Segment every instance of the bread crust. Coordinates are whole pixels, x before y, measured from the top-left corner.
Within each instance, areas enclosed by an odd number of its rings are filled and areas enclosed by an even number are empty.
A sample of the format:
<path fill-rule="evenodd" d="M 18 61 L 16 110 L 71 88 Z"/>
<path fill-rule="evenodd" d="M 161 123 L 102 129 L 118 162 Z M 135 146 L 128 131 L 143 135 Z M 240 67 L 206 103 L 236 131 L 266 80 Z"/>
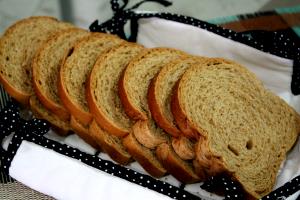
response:
<path fill-rule="evenodd" d="M 173 123 L 170 123 L 168 119 L 165 116 L 158 102 L 156 91 L 158 90 L 157 85 L 158 82 L 160 81 L 159 74 L 150 82 L 150 85 L 148 91 L 148 103 L 151 114 L 153 118 L 159 126 L 172 136 L 175 137 L 179 137 L 181 134 L 180 130 L 176 127 L 175 127 Z"/>
<path fill-rule="evenodd" d="M 180 79 L 179 79 L 174 87 L 171 102 L 171 110 L 175 120 L 183 135 L 190 139 L 198 141 L 199 135 L 197 131 L 190 125 L 190 123 L 187 118 L 185 112 L 182 108 L 179 97 L 179 89 Z"/>
<path fill-rule="evenodd" d="M 95 141 L 113 160 L 122 165 L 127 165 L 130 161 L 131 163 L 132 159 L 131 156 L 127 153 L 122 152 L 122 150 L 116 146 L 107 142 L 103 134 L 105 134 L 110 135 L 107 133 L 105 133 L 105 131 L 101 129 L 95 120 L 93 120 L 89 127 L 89 132 L 94 139 Z"/>
<path fill-rule="evenodd" d="M 147 120 L 148 118 L 145 113 L 140 112 L 135 106 L 131 104 L 129 97 L 125 88 L 126 77 L 125 74 L 126 69 L 125 69 L 122 74 L 118 84 L 119 90 L 118 89 L 120 99 L 123 106 L 125 112 L 128 116 L 134 120 Z"/>
<path fill-rule="evenodd" d="M 22 91 L 19 90 L 12 85 L 5 79 L 4 75 L 0 74 L 0 81 L 4 88 L 7 93 L 12 97 L 18 101 L 18 102 L 27 107 L 28 105 L 29 107 L 30 96 L 33 94 L 26 93 Z"/>
<path fill-rule="evenodd" d="M 174 150 L 179 157 L 184 160 L 191 160 L 195 158 L 194 144 L 188 139 L 186 137 L 182 136 L 178 138 L 172 138 L 171 143 Z"/>
<path fill-rule="evenodd" d="M 158 158 L 166 169 L 171 174 L 178 180 L 183 183 L 193 183 L 198 182 L 202 180 L 206 177 L 200 177 L 196 174 L 192 171 L 194 171 L 192 167 L 190 165 L 190 170 L 185 170 L 187 169 L 183 166 L 182 162 L 187 162 L 182 160 L 181 160 L 172 149 L 171 144 L 163 143 L 157 147 L 156 152 Z"/>
<path fill-rule="evenodd" d="M 101 150 L 100 146 L 96 143 L 94 139 L 90 134 L 88 128 L 84 127 L 74 116 L 71 116 L 70 121 L 70 125 L 74 132 L 82 139 L 87 143 L 97 150 Z"/>
<path fill-rule="evenodd" d="M 162 165 L 157 165 L 153 162 L 151 160 L 147 154 L 146 154 L 143 146 L 137 142 L 133 134 L 131 133 L 129 133 L 123 140 L 123 144 L 127 150 L 139 164 L 143 165 L 142 166 L 150 175 L 158 178 L 164 176 L 166 173 L 166 171 Z M 156 157 L 154 154 L 153 159 L 156 159 Z"/>
<path fill-rule="evenodd" d="M 138 120 L 132 127 L 132 131 L 134 135 L 138 142 L 142 144 L 146 147 L 150 149 L 154 149 L 156 147 L 160 144 L 165 142 L 169 139 L 166 137 L 156 137 L 159 135 L 156 135 L 152 134 L 150 129 L 149 126 L 148 121 L 144 121 Z"/>
<path fill-rule="evenodd" d="M 114 135 L 118 137 L 124 137 L 129 134 L 128 130 L 125 130 L 118 127 L 114 125 L 114 123 L 108 119 L 99 107 L 98 107 L 96 102 L 97 102 L 93 93 L 93 89 L 91 83 L 92 79 L 94 79 L 93 72 L 94 70 L 98 70 L 94 67 L 88 79 L 87 78 L 86 93 L 86 97 L 87 101 L 90 111 L 99 125 L 105 130 Z M 104 59 L 100 57 L 97 61 L 97 62 L 101 62 L 101 59 Z M 96 63 L 95 66 L 97 65 Z"/>
<path fill-rule="evenodd" d="M 73 101 L 68 94 L 66 87 L 64 83 L 63 78 L 62 67 L 66 61 L 67 58 L 70 51 L 72 51 L 72 49 L 68 51 L 67 51 L 62 62 L 61 67 L 59 74 L 58 81 L 58 94 L 63 104 L 67 109 L 73 116 L 76 116 L 76 119 L 84 126 L 88 126 L 88 124 L 90 124 L 93 118 L 91 113 L 83 110 L 76 104 Z"/>

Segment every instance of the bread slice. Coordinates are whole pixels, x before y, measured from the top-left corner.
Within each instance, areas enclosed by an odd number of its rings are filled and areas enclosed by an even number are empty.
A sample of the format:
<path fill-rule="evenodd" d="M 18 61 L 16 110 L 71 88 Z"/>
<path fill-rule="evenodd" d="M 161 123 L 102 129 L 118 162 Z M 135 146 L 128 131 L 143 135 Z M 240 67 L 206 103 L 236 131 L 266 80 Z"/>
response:
<path fill-rule="evenodd" d="M 32 76 L 31 63 L 34 55 L 40 46 L 50 35 L 59 30 L 65 29 L 73 27 L 71 24 L 60 22 L 56 19 L 51 17 L 38 16 L 40 17 L 32 17 L 18 21 L 6 30 L 0 41 L 0 80 L 6 90 L 11 96 L 24 105 L 29 105 L 29 99 L 33 92 L 32 81 L 31 83 Z"/>
<path fill-rule="evenodd" d="M 65 55 L 65 52 L 69 50 L 76 41 L 81 38 L 88 36 L 90 33 L 82 29 L 73 28 L 60 31 L 50 37 L 43 43 L 33 59 L 32 69 L 33 73 L 33 82 L 34 90 L 37 96 L 43 105 L 49 110 L 58 116 L 62 120 L 69 121 L 70 115 L 66 108 L 62 104 L 60 99 L 58 96 L 58 91 L 57 87 L 58 83 L 59 68 Z"/>
<path fill-rule="evenodd" d="M 108 133 L 99 127 L 96 121 L 94 120 L 93 120 L 89 127 L 89 132 L 94 138 L 94 139 L 97 143 L 102 149 L 105 152 L 116 162 L 122 165 L 127 165 L 130 161 L 131 163 L 132 159 L 131 155 L 127 152 L 122 144 L 122 143 L 121 139 Z"/>
<path fill-rule="evenodd" d="M 194 65 L 202 63 L 208 66 L 213 64 L 224 63 L 230 63 L 231 61 L 218 58 L 195 57 L 191 57 L 184 60 L 179 59 L 172 62 L 162 69 L 158 74 L 151 82 L 148 93 L 148 98 L 149 108 L 154 119 L 158 125 L 171 135 L 175 137 L 178 137 L 182 135 L 182 131 L 178 128 L 172 113 L 171 110 L 171 106 L 172 92 L 174 87 L 177 82 L 188 68 Z M 186 129 L 182 128 L 183 132 Z"/>
<path fill-rule="evenodd" d="M 59 83 L 58 90 L 59 96 L 63 104 L 73 116 L 75 116 L 77 120 L 85 126 L 86 126 L 92 121 L 92 116 L 89 110 L 86 99 L 86 82 L 89 75 L 96 60 L 99 56 L 113 47 L 119 45 L 124 42 L 124 41 L 115 36 L 107 34 L 99 33 L 91 33 L 91 35 L 80 40 L 72 47 L 67 55 L 64 60 L 59 73 Z"/>
<path fill-rule="evenodd" d="M 118 82 L 123 71 L 128 64 L 130 60 L 139 54 L 145 49 L 141 46 L 136 44 L 131 43 L 127 43 L 113 48 L 110 51 L 99 58 L 94 66 L 89 78 L 87 90 L 87 99 L 90 111 L 94 117 L 97 122 L 99 126 L 108 132 L 118 137 L 122 137 L 127 136 L 133 124 L 133 122 L 125 113 L 119 98 L 118 93 Z"/>
<path fill-rule="evenodd" d="M 33 95 L 30 97 L 29 104 L 30 108 L 32 111 L 34 116 L 38 118 L 43 119 L 49 122 L 53 127 L 57 134 L 64 136 L 69 135 L 72 130 L 69 123 L 61 120 L 59 118 L 44 107 L 39 100 L 35 95 Z"/>
<path fill-rule="evenodd" d="M 177 112 L 185 117 L 185 122 L 194 132 L 197 139 L 195 167 L 199 167 L 207 170 L 208 175 L 215 175 L 221 173 L 226 173 L 232 176 L 235 180 L 239 182 L 247 193 L 254 198 L 260 198 L 268 193 L 272 190 L 280 166 L 285 157 L 287 152 L 294 144 L 300 131 L 300 126 L 299 115 L 281 99 L 265 89 L 260 81 L 250 72 L 246 68 L 233 64 L 222 64 L 201 67 L 197 66 L 191 68 L 186 71 L 176 86 L 174 98 L 176 98 Z"/>

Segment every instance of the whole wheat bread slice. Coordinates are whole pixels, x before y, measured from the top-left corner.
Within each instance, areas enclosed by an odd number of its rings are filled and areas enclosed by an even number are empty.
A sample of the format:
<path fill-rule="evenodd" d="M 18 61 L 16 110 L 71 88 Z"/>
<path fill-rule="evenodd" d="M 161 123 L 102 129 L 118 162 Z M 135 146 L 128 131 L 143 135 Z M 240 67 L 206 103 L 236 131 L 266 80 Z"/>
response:
<path fill-rule="evenodd" d="M 134 120 L 136 121 L 132 128 L 132 132 L 123 140 L 124 145 L 130 153 L 144 168 L 147 172 L 156 177 L 164 175 L 163 167 L 155 153 L 155 148 L 160 144 L 169 140 L 168 136 L 158 127 L 156 125 L 152 118 L 148 107 L 147 98 L 147 92 L 151 79 L 161 70 L 164 65 L 173 60 L 186 56 L 183 52 L 172 49 L 164 48 L 154 48 L 156 49 L 151 49 L 140 55 L 131 61 L 125 70 L 119 82 L 119 94 L 126 113 Z"/>
<path fill-rule="evenodd" d="M 233 64 L 226 64 L 222 63 L 217 65 L 212 65 L 209 67 L 192 67 L 186 71 L 176 86 L 174 96 L 177 107 L 171 107 L 176 109 L 175 113 L 181 113 L 185 118 L 185 123 L 196 133 L 193 137 L 197 138 L 195 167 L 205 171 L 210 175 L 216 175 L 222 173 L 226 173 L 232 176 L 233 179 L 239 182 L 247 193 L 253 198 L 260 198 L 268 193 L 272 190 L 280 166 L 285 157 L 288 150 L 292 147 L 296 140 L 300 131 L 300 126 L 299 115 L 281 99 L 265 89 L 261 83 L 253 74 L 243 67 Z"/>
<path fill-rule="evenodd" d="M 39 17 L 32 17 L 18 21 L 6 30 L 0 41 L 0 80 L 6 90 L 11 96 L 24 105 L 28 105 L 30 96 L 33 94 L 31 62 L 34 55 L 41 45 L 50 35 L 59 30 L 71 28 L 71 24 L 61 22 L 54 18 L 41 16 Z"/>
<path fill-rule="evenodd" d="M 89 78 L 88 82 L 87 93 L 87 99 L 90 111 L 94 117 L 97 122 L 99 126 L 108 132 L 118 137 L 122 137 L 127 136 L 133 124 L 133 122 L 125 113 L 118 95 L 118 82 L 123 71 L 131 60 L 133 58 L 145 49 L 143 47 L 136 44 L 130 43 L 125 44 L 121 45 L 114 48 L 99 58 L 94 66 Z"/>
<path fill-rule="evenodd" d="M 94 64 L 99 56 L 113 47 L 119 45 L 124 42 L 124 41 L 115 36 L 107 34 L 97 33 L 91 33 L 91 35 L 80 40 L 72 47 L 66 57 L 65 57 L 59 73 L 59 85 L 58 90 L 59 96 L 63 104 L 73 116 L 75 116 L 77 120 L 85 126 L 86 126 L 92 121 L 92 116 L 89 110 L 86 99 L 86 82 Z"/>
<path fill-rule="evenodd" d="M 58 81 L 59 69 L 65 55 L 65 52 L 69 50 L 76 41 L 81 38 L 88 36 L 91 33 L 81 29 L 73 28 L 69 29 L 60 31 L 53 35 L 49 38 L 43 43 L 35 56 L 33 60 L 32 68 L 33 72 L 33 82 L 34 90 L 37 96 L 43 105 L 48 109 L 55 114 L 61 119 L 65 121 L 69 121 L 70 115 L 66 108 L 62 104 L 60 99 L 58 96 L 58 88 L 57 90 Z"/>

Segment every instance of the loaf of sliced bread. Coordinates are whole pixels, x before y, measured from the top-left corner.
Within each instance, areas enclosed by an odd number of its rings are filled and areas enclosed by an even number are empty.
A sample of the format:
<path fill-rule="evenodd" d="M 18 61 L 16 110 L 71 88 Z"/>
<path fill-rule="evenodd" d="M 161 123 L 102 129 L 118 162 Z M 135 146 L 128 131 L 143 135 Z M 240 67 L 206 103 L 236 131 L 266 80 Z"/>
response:
<path fill-rule="evenodd" d="M 25 19 L 19 21 L 6 30 L 0 41 L 0 80 L 6 91 L 19 102 L 25 105 L 29 105 L 29 97 L 33 94 L 31 65 L 33 56 L 39 48 L 42 43 L 52 34 L 57 31 L 73 27 L 71 24 L 61 22 L 54 18 L 41 16 L 43 17 L 32 17 Z"/>
<path fill-rule="evenodd" d="M 193 66 L 186 71 L 176 86 L 173 98 L 176 98 L 176 102 L 177 106 L 171 107 L 177 110 L 175 113 L 181 113 L 185 118 L 185 122 L 187 126 L 194 130 L 194 136 L 198 141 L 195 149 L 196 153 L 195 167 L 206 171 L 209 176 L 224 173 L 231 175 L 233 179 L 239 182 L 247 193 L 254 198 L 260 198 L 268 193 L 272 190 L 280 166 L 285 157 L 288 150 L 292 147 L 296 140 L 300 131 L 300 126 L 299 115 L 282 100 L 278 97 L 266 90 L 258 79 L 250 72 L 245 68 L 235 64 L 220 63 L 209 67 Z"/>
<path fill-rule="evenodd" d="M 53 129 L 60 135 L 64 136 L 70 134 L 70 133 L 72 130 L 70 126 L 69 122 L 67 122 L 63 121 L 51 112 L 44 107 L 39 100 L 35 95 L 33 95 L 30 97 L 29 104 L 30 108 L 32 111 L 34 116 L 37 118 L 43 119 L 47 121 L 51 124 Z"/>
<path fill-rule="evenodd" d="M 73 28 L 60 31 L 50 37 L 43 43 L 33 59 L 32 67 L 33 75 L 33 84 L 34 90 L 37 96 L 43 105 L 49 110 L 58 116 L 62 120 L 69 121 L 70 115 L 66 108 L 62 104 L 60 99 L 58 96 L 58 91 L 57 87 L 58 83 L 58 78 L 60 66 L 65 55 L 65 52 L 69 50 L 76 41 L 81 38 L 89 35 L 90 33 L 84 30 L 76 28 Z"/>
<path fill-rule="evenodd" d="M 114 48 L 110 51 L 99 58 L 94 66 L 89 78 L 87 89 L 87 99 L 90 110 L 94 118 L 97 122 L 99 126 L 108 132 L 118 137 L 122 137 L 127 136 L 133 124 L 133 122 L 125 113 L 119 98 L 118 93 L 118 82 L 122 73 L 130 61 L 141 52 L 145 49 L 143 47 L 136 44 L 131 43 L 127 43 Z"/>
<path fill-rule="evenodd" d="M 101 145 L 102 150 L 108 154 L 114 161 L 122 165 L 127 165 L 128 163 L 132 161 L 132 159 L 131 155 L 127 152 L 122 143 L 121 139 L 115 136 L 108 133 L 100 127 L 99 126 L 95 120 L 93 120 L 89 127 L 89 132 L 95 140 L 100 147 Z"/>
<path fill-rule="evenodd" d="M 97 58 L 103 53 L 107 51 L 113 47 L 119 45 L 124 42 L 124 41 L 115 36 L 107 34 L 99 33 L 91 33 L 91 35 L 80 40 L 73 46 L 67 54 L 60 69 L 59 76 L 59 84 L 58 88 L 59 96 L 63 104 L 69 111 L 72 115 L 76 117 L 79 122 L 86 126 L 91 122 L 92 116 L 89 110 L 86 99 L 86 82 L 89 75 L 95 63 Z"/>

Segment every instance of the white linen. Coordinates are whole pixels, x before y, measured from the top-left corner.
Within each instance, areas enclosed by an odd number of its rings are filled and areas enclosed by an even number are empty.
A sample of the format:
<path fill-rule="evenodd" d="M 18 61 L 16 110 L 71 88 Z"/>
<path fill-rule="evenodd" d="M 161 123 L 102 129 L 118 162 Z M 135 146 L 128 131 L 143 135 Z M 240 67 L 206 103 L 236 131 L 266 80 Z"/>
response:
<path fill-rule="evenodd" d="M 31 142 L 23 141 L 18 150 L 12 162 L 9 170 L 10 176 L 30 187 L 36 190 L 49 195 L 57 199 L 72 200 L 97 200 L 101 199 L 110 200 L 120 199 L 125 200 L 141 200 L 139 199 L 152 200 L 156 199 L 167 200 L 170 198 L 159 193 L 155 192 L 143 187 L 129 182 L 117 177 L 110 175 L 84 164 L 79 161 L 57 153 L 52 150 L 44 148 Z"/>

